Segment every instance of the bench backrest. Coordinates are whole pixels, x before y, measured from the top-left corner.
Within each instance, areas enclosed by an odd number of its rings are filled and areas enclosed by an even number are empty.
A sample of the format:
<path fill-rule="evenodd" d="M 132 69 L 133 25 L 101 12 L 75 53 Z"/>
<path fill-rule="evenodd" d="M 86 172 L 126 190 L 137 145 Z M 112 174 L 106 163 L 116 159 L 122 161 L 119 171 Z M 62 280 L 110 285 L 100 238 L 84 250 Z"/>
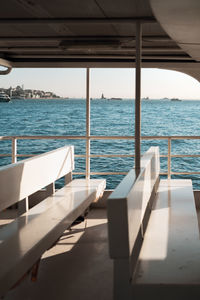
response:
<path fill-rule="evenodd" d="M 129 258 L 132 254 L 138 234 L 144 229 L 146 221 L 145 216 L 148 206 L 152 197 L 155 192 L 155 188 L 159 179 L 160 166 L 159 157 L 159 147 L 151 147 L 143 156 L 141 160 L 141 170 L 139 176 L 136 178 L 134 169 L 131 170 L 110 196 L 108 200 L 108 222 L 109 244 L 110 256 L 114 259 L 120 259 Z"/>
<path fill-rule="evenodd" d="M 69 173 L 74 169 L 74 150 L 73 146 L 65 146 L 55 150 L 41 154 L 31 158 L 12 164 L 5 166 L 0 168 L 0 211 L 21 200 L 25 198 L 59 179 Z"/>

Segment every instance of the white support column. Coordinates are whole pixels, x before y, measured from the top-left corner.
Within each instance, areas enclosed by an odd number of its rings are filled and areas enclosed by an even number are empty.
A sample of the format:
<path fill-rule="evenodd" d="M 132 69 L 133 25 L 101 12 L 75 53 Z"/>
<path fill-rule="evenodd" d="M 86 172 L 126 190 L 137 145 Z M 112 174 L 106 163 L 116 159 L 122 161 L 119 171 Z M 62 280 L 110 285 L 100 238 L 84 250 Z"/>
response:
<path fill-rule="evenodd" d="M 17 161 L 17 139 L 16 138 L 12 138 L 12 163 L 16 163 Z"/>
<path fill-rule="evenodd" d="M 135 79 L 136 77 L 135 86 L 135 165 L 136 173 L 137 175 L 140 171 L 140 167 L 141 147 L 141 54 L 142 34 L 142 26 L 139 20 L 136 24 L 136 64 Z"/>
<path fill-rule="evenodd" d="M 86 179 L 89 179 L 90 177 L 90 70 L 91 69 L 87 68 L 86 73 Z"/>

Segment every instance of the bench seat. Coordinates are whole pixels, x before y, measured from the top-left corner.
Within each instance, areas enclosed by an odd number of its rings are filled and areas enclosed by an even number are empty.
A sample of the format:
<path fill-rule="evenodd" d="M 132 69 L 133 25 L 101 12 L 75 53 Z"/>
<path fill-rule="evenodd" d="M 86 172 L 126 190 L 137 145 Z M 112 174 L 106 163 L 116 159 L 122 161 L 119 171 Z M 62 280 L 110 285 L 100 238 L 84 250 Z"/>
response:
<path fill-rule="evenodd" d="M 99 198 L 105 189 L 105 180 L 97 179 L 78 179 L 72 181 L 54 194 L 50 196 L 34 207 L 16 219 L 11 223 L 3 227 L 0 232 L 0 255 L 1 259 L 0 278 L 0 295 L 4 295 L 7 290 L 15 284 L 18 279 L 22 277 L 27 270 L 39 259 L 46 249 L 51 248 L 52 243 L 56 241 L 66 228 L 70 226 L 75 219 L 93 202 Z"/>
<path fill-rule="evenodd" d="M 200 299 L 200 245 L 198 221 L 192 186 L 192 181 L 187 179 L 177 180 L 173 179 L 167 180 L 159 180 L 159 172 L 160 168 L 159 159 L 159 151 L 158 147 L 152 147 L 141 157 L 141 170 L 136 178 L 132 169 L 122 181 L 115 191 L 108 199 L 108 225 L 110 256 L 114 261 L 114 284 L 113 295 L 115 300 L 127 299 L 128 300 L 144 300 L 148 299 L 161 300 L 167 300 Z"/>
<path fill-rule="evenodd" d="M 159 186 L 157 196 L 155 200 L 141 249 L 136 269 L 132 279 L 132 293 L 133 299 L 171 299 L 177 300 L 182 299 L 199 299 L 200 295 L 200 244 L 198 224 L 191 180 L 161 180 Z"/>

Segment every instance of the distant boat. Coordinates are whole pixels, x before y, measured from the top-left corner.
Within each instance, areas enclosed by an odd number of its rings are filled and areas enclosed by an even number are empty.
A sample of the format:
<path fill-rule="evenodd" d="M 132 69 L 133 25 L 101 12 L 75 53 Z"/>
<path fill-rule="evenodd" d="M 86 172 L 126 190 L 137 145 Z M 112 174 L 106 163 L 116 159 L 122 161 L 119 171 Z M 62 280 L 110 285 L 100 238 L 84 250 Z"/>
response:
<path fill-rule="evenodd" d="M 183 101 L 181 99 L 175 98 L 171 98 L 171 101 Z"/>
<path fill-rule="evenodd" d="M 5 93 L 4 92 L 0 92 L 0 102 L 10 102 L 11 100 L 9 96 Z"/>
<path fill-rule="evenodd" d="M 114 97 L 113 97 L 108 100 L 122 100 L 122 98 Z"/>
<path fill-rule="evenodd" d="M 149 97 L 145 97 L 143 98 L 141 99 L 143 100 L 150 100 Z"/>
<path fill-rule="evenodd" d="M 103 92 L 101 98 L 102 99 L 106 99 L 104 96 Z"/>

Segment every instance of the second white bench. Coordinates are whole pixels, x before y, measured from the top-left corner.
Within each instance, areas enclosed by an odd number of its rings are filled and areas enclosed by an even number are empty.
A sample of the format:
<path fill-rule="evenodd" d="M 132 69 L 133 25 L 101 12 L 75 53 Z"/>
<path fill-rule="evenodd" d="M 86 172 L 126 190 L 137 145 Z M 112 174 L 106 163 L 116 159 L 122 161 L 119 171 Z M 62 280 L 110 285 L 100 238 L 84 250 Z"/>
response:
<path fill-rule="evenodd" d="M 153 147 L 142 156 L 141 166 L 141 172 L 136 179 L 134 170 L 131 170 L 108 199 L 108 223 L 110 255 L 114 262 L 114 300 L 125 299 L 141 300 L 152 299 L 157 300 L 164 299 L 169 300 L 200 299 L 200 242 L 197 216 L 196 212 L 191 180 L 161 180 L 159 184 L 159 151 L 158 147 Z"/>

